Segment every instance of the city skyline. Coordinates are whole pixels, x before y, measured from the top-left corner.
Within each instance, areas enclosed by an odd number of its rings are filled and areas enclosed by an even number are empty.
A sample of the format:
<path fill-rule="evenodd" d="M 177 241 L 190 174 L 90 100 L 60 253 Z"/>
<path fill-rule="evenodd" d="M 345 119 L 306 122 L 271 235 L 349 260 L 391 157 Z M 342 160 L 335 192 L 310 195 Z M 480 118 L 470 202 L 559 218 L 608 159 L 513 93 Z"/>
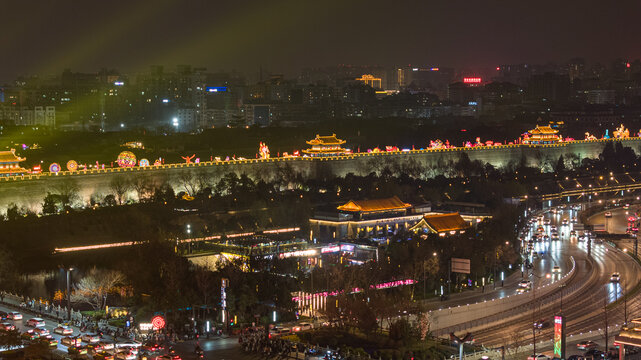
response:
<path fill-rule="evenodd" d="M 633 25 L 633 16 L 639 11 L 639 4 L 628 2 L 629 6 L 612 7 L 595 1 L 554 3 L 547 1 L 530 4 L 502 4 L 498 2 L 467 4 L 452 1 L 445 4 L 396 4 L 392 6 L 383 2 L 351 2 L 349 6 L 337 2 L 305 4 L 284 0 L 265 4 L 249 1 L 227 4 L 200 1 L 184 4 L 172 1 L 150 3 L 116 1 L 107 6 L 95 3 L 80 4 L 68 1 L 7 4 L 6 14 L 31 13 L 29 24 L 19 17 L 10 17 L 1 36 L 7 56 L 0 60 L 0 82 L 12 81 L 19 74 L 51 75 L 68 68 L 78 71 L 90 71 L 104 67 L 117 68 L 126 73 L 141 71 L 156 63 L 164 65 L 191 64 L 215 71 L 236 69 L 256 79 L 261 68 L 273 73 L 296 74 L 303 68 L 345 63 L 390 66 L 402 64 L 442 64 L 459 68 L 491 68 L 502 64 L 562 62 L 578 56 L 601 62 L 619 57 L 633 59 L 641 55 L 632 45 L 639 32 Z"/>

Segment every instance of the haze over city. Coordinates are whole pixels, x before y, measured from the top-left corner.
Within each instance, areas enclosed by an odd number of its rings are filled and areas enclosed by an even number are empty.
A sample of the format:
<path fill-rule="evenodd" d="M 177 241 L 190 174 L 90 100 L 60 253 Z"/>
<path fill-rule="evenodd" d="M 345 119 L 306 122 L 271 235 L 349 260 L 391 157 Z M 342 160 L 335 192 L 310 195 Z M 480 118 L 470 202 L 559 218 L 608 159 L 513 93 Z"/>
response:
<path fill-rule="evenodd" d="M 641 358 L 641 260 L 638 241 L 641 222 L 641 67 L 639 2 L 557 1 L 292 1 L 117 0 L 109 1 L 0 1 L 0 312 L 0 359 L 181 360 L 222 359 L 371 360 L 572 360 Z"/>

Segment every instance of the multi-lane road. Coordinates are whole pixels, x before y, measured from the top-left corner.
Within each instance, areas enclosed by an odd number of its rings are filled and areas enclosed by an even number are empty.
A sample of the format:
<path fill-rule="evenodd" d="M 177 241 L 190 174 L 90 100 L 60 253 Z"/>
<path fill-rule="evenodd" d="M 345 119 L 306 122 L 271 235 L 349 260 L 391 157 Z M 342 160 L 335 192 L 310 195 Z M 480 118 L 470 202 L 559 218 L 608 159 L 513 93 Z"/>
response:
<path fill-rule="evenodd" d="M 489 316 L 486 323 L 474 313 L 469 315 L 475 319 L 466 330 L 472 331 L 476 343 L 492 348 L 503 346 L 514 348 L 531 344 L 533 339 L 533 323 L 543 320 L 544 328 L 536 331 L 537 343 L 543 340 L 551 340 L 553 336 L 553 316 L 560 313 L 565 316 L 567 335 L 574 335 L 568 339 L 568 354 L 576 353 L 576 342 L 571 339 L 579 334 L 582 341 L 585 333 L 592 334 L 591 338 L 601 344 L 605 344 L 604 332 L 607 307 L 607 321 L 610 326 L 622 323 L 624 318 L 624 305 L 619 303 L 612 306 L 641 281 L 641 269 L 635 260 L 626 253 L 617 249 L 605 241 L 593 241 L 589 255 L 587 242 L 579 237 L 571 237 L 570 232 L 575 229 L 571 219 L 577 216 L 577 212 L 568 208 L 545 212 L 542 221 L 531 225 L 525 238 L 525 242 L 536 234 L 538 226 L 542 225 L 544 230 L 543 234 L 551 235 L 551 227 L 556 226 L 560 240 L 536 241 L 533 248 L 537 255 L 533 260 L 534 267 L 527 278 L 532 281 L 534 289 L 521 296 L 531 296 L 531 301 L 511 308 L 508 304 L 503 312 Z M 572 265 L 571 258 L 576 262 L 576 268 L 570 278 L 560 286 L 554 284 L 559 276 L 552 272 L 555 266 L 560 267 L 561 274 L 566 274 Z M 625 304 L 628 320 L 641 306 L 641 298 L 632 296 Z M 614 226 L 621 226 L 621 218 L 625 218 L 625 211 L 621 211 L 608 218 Z M 549 284 L 558 288 L 537 296 L 536 292 L 544 286 Z M 537 354 L 541 350 L 550 353 L 550 345 L 537 347 Z M 621 278 L 619 282 L 610 281 L 614 273 L 619 273 Z M 612 331 L 607 337 L 615 336 Z M 568 224 L 563 224 L 564 218 Z"/>

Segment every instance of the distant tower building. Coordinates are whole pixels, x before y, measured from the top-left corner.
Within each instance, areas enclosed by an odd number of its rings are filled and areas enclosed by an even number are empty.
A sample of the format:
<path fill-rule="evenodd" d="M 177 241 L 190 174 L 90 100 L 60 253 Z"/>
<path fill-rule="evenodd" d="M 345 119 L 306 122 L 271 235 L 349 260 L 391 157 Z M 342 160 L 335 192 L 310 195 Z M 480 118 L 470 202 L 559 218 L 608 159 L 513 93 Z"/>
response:
<path fill-rule="evenodd" d="M 369 74 L 365 74 L 360 78 L 356 78 L 356 80 L 364 83 L 370 86 L 375 89 L 381 89 L 382 87 L 382 79 L 380 78 L 374 77 L 373 75 Z"/>
<path fill-rule="evenodd" d="M 573 58 L 568 64 L 568 73 L 570 80 L 571 84 L 572 82 L 573 84 L 575 79 L 580 79 L 584 77 L 585 69 L 585 60 L 581 58 Z"/>

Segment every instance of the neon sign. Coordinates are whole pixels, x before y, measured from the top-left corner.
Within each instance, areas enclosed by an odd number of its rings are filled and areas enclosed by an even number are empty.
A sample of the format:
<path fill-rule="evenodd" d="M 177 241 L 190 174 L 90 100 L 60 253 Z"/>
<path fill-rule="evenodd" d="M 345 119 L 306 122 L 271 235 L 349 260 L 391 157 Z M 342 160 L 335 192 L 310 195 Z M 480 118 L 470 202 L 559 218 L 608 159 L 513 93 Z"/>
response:
<path fill-rule="evenodd" d="M 556 358 L 565 359 L 565 330 L 564 317 L 560 315 L 554 316 L 554 355 Z"/>
<path fill-rule="evenodd" d="M 483 80 L 479 77 L 466 77 L 462 79 L 465 84 L 480 84 L 482 81 Z"/>

